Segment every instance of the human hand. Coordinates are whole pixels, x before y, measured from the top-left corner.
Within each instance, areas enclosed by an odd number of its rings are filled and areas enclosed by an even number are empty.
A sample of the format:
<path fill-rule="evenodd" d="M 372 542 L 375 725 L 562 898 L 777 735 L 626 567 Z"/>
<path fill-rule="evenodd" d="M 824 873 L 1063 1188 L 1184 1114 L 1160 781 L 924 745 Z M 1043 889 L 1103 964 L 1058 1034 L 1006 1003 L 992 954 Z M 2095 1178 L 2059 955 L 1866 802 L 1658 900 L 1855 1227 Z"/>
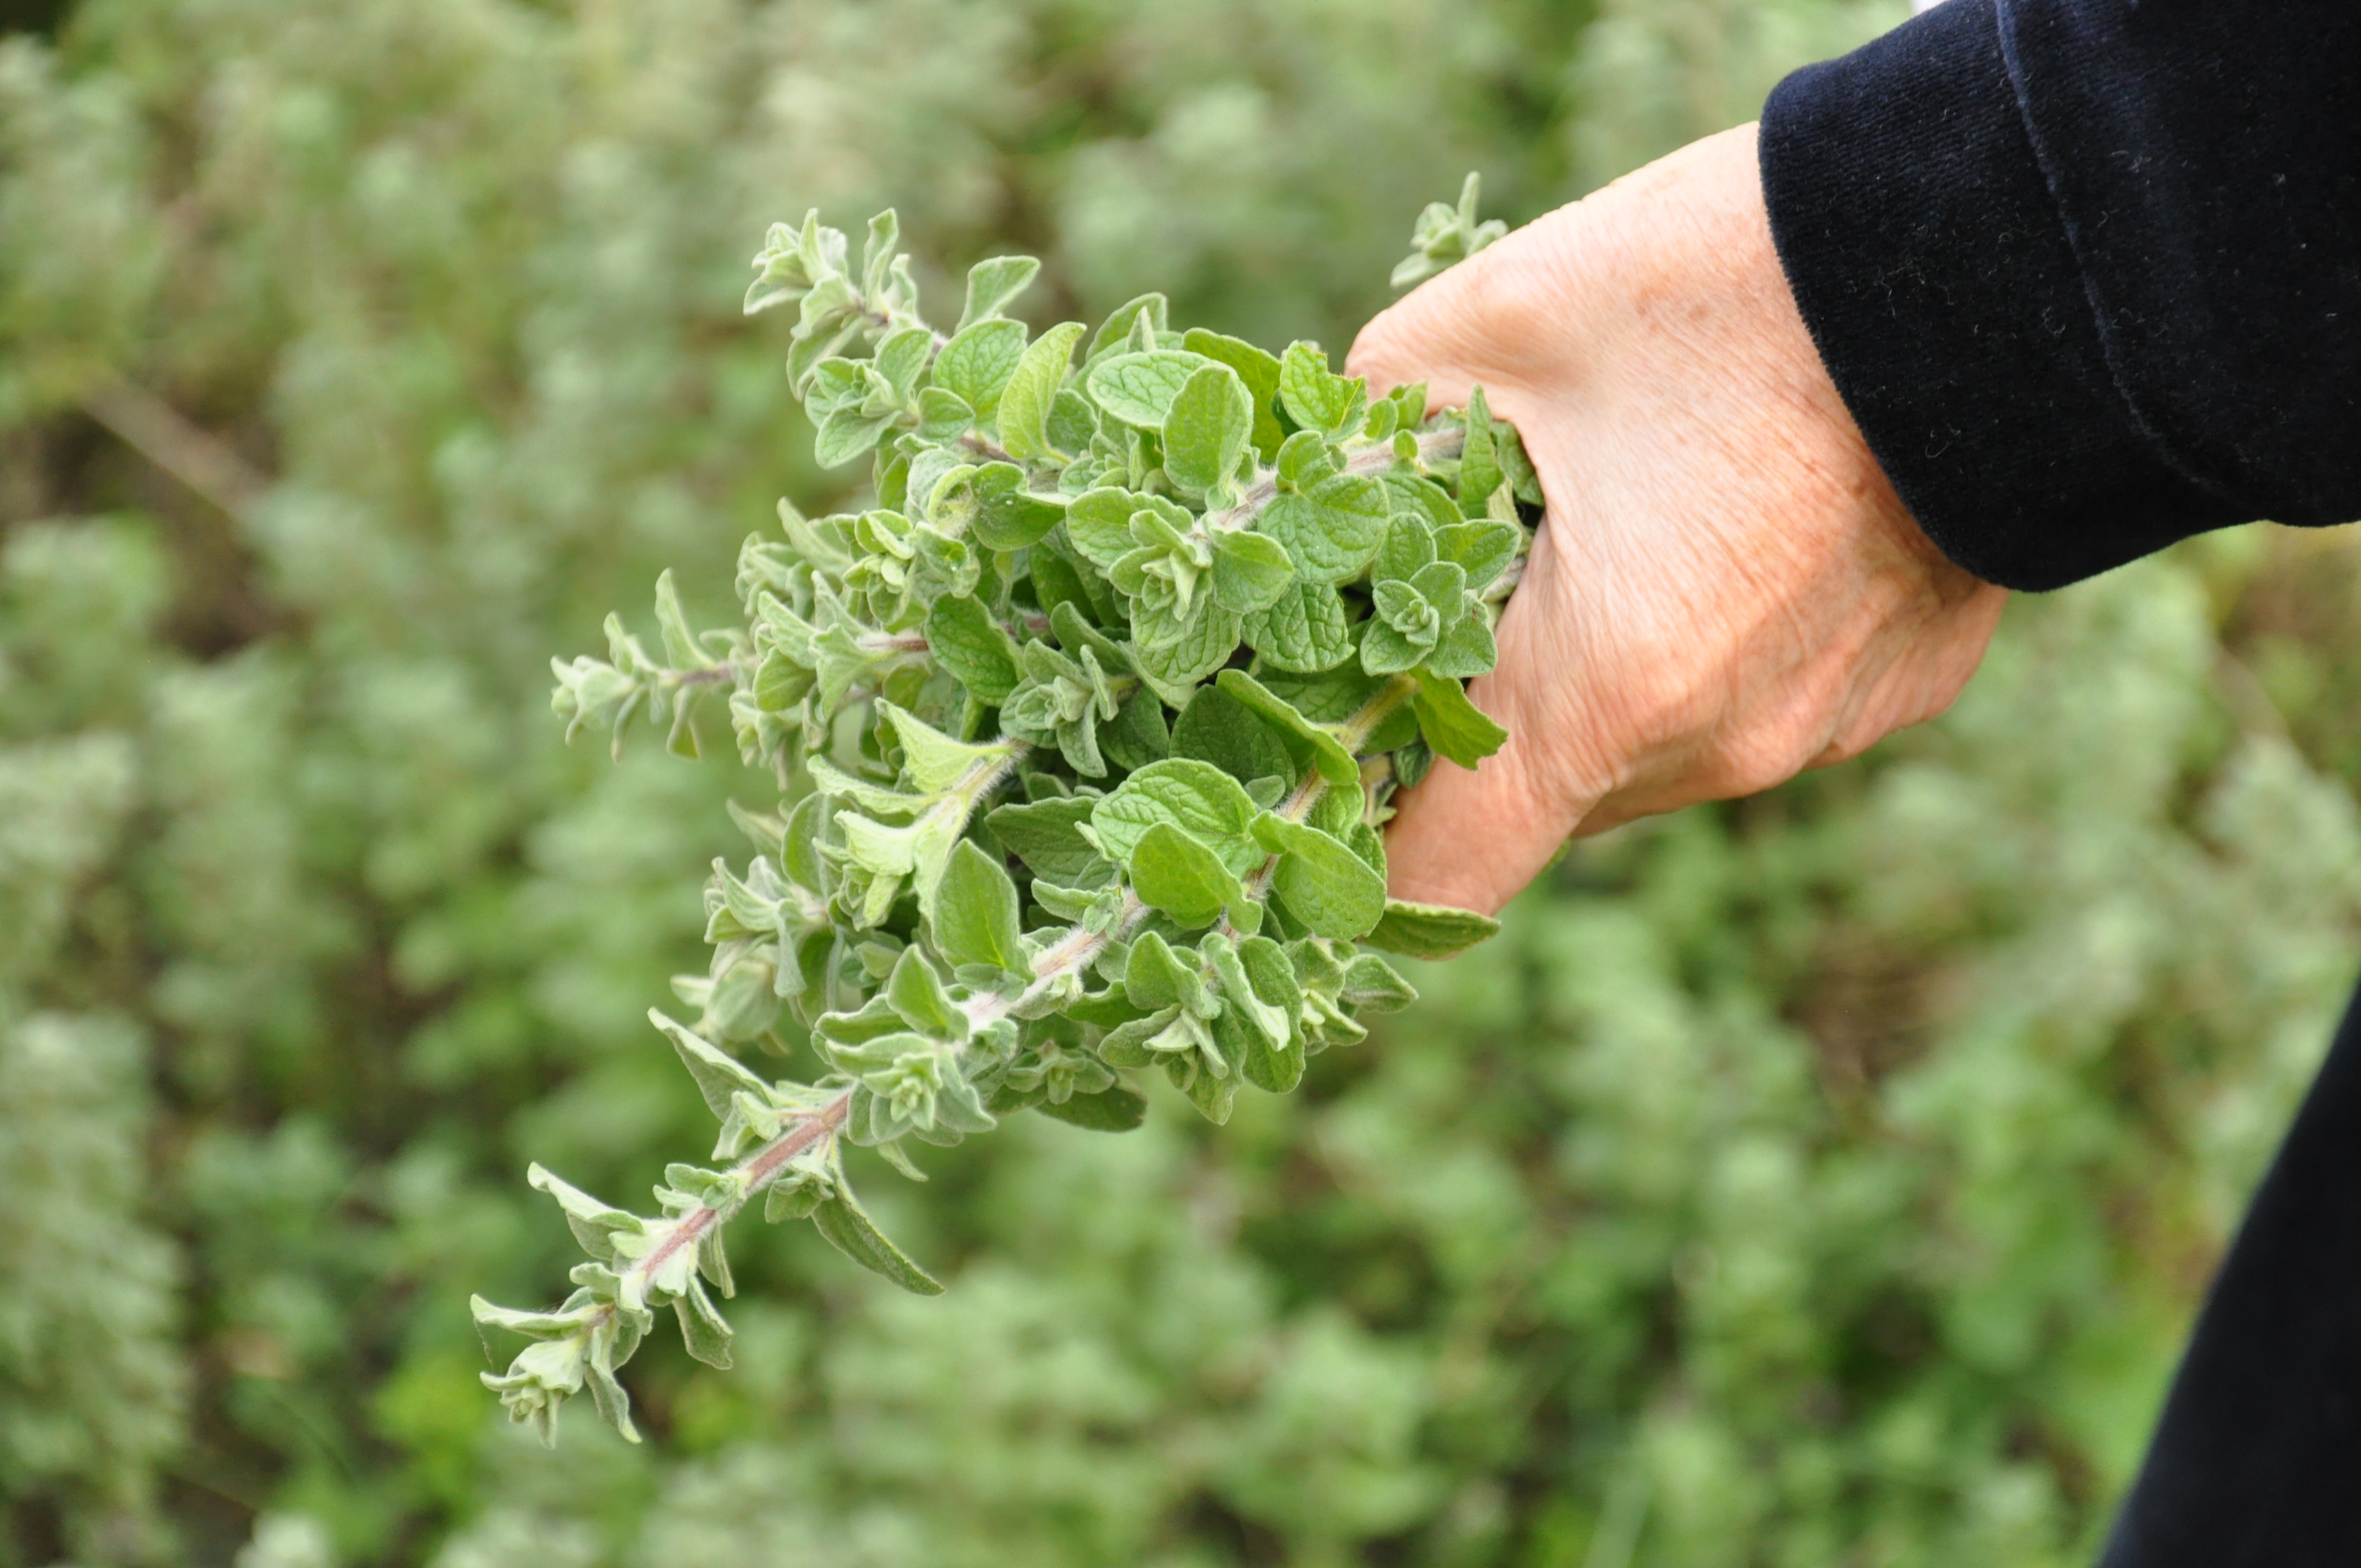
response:
<path fill-rule="evenodd" d="M 1424 379 L 1436 404 L 1457 404 L 1479 383 L 1497 414 L 1516 423 L 1549 499 L 1546 521 L 1499 628 L 1499 664 L 1470 695 L 1510 732 L 1505 747 L 1473 772 L 1441 760 L 1402 800 L 1388 842 L 1395 896 L 1492 912 L 1524 887 L 1566 839 L 1697 802 L 1759 792 L 1808 767 L 1838 762 L 1947 707 L 1981 660 L 2006 596 L 1953 565 L 1923 535 L 1885 478 L 1828 378 L 1792 298 L 1772 245 L 1751 126 L 1704 139 L 1514 233 L 1417 290 L 1367 324 L 1347 359 L 1377 389 Z"/>

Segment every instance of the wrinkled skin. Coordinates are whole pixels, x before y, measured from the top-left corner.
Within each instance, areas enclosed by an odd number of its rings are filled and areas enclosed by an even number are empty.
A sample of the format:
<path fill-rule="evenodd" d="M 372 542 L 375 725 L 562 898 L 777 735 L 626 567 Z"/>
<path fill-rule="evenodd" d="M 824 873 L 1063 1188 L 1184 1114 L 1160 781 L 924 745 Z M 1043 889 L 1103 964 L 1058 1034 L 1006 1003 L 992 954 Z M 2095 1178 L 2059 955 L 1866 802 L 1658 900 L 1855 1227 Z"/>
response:
<path fill-rule="evenodd" d="M 1480 383 L 1497 413 L 1517 424 L 1550 500 L 1527 575 L 1499 624 L 1500 664 L 1470 692 L 1510 733 L 1505 748 L 1473 773 L 1442 761 L 1402 802 L 1389 843 L 1394 896 L 1495 911 L 1543 868 L 1563 840 L 1655 813 L 1763 790 L 1806 768 L 1840 761 L 1949 706 L 1980 662 L 2006 598 L 1942 558 L 1912 520 L 1876 464 L 1825 372 L 1781 272 L 1764 214 L 1752 126 L 1705 139 L 1528 225 L 1422 287 L 1367 324 L 1348 360 L 1377 389 L 1424 378 L 1436 405 L 1457 404 Z"/>

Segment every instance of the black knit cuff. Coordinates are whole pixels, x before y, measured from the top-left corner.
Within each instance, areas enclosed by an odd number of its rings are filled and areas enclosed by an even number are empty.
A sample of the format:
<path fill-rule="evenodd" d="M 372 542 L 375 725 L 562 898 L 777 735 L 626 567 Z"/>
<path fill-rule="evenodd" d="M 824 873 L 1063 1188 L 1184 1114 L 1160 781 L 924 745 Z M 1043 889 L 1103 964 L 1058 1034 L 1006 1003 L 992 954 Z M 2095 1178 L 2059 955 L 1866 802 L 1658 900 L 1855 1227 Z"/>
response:
<path fill-rule="evenodd" d="M 1795 73 L 1773 92 L 1763 115 L 1760 161 L 1773 234 L 1793 292 L 1835 384 L 1888 477 L 1927 535 L 1955 563 L 1990 582 L 2027 589 L 2056 587 L 2123 564 L 2192 533 L 2244 520 L 2233 506 L 2199 488 L 2170 467 L 2115 386 L 2064 226 L 2035 156 L 2001 52 L 1994 0 L 1949 0 L 1851 55 Z"/>

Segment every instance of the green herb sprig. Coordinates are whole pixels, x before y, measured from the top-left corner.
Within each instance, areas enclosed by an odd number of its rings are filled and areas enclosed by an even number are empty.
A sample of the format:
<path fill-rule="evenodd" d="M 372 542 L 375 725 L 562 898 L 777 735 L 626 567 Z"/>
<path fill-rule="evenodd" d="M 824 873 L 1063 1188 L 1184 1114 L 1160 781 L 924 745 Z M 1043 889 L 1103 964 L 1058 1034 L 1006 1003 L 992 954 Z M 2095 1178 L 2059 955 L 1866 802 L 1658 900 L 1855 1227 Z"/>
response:
<path fill-rule="evenodd" d="M 1313 1054 L 1365 1037 L 1358 1016 L 1407 1005 L 1412 988 L 1373 951 L 1446 957 L 1498 928 L 1482 915 L 1389 900 L 1382 837 L 1390 797 L 1441 756 L 1472 768 L 1506 739 L 1463 687 L 1495 663 L 1494 622 L 1522 570 L 1541 489 L 1514 433 L 1473 392 L 1466 409 L 1429 414 L 1421 385 L 1375 398 L 1305 341 L 1276 356 L 1226 334 L 1170 327 L 1162 294 L 1131 300 L 1096 328 L 1067 322 L 1036 336 L 1005 311 L 1038 272 L 1033 258 L 998 257 L 973 267 L 953 331 L 927 323 L 892 212 L 873 219 L 857 269 L 846 236 L 817 220 L 769 231 L 745 310 L 796 309 L 786 367 L 827 466 L 872 459 L 874 505 L 817 520 L 780 503 L 780 536 L 749 538 L 738 560 L 741 625 L 693 630 L 667 572 L 655 589 L 660 658 L 609 617 L 609 656 L 554 663 L 566 729 L 623 733 L 643 713 L 693 756 L 699 707 L 724 703 L 743 760 L 773 772 L 784 812 L 732 811 L 756 851 L 741 872 L 717 861 L 706 893 L 710 969 L 674 982 L 695 1024 L 653 1013 L 721 1125 L 710 1166 L 670 1165 L 652 1216 L 613 1208 L 533 1166 L 588 1256 L 554 1312 L 473 1304 L 477 1321 L 533 1341 L 489 1387 L 550 1441 L 561 1403 L 587 1387 L 603 1418 L 635 1438 L 618 1372 L 668 1304 L 697 1359 L 729 1365 L 727 1224 L 759 1198 L 767 1220 L 807 1219 L 852 1259 L 917 1293 L 942 1287 L 877 1230 L 846 1179 L 844 1145 L 871 1146 L 916 1180 L 909 1142 L 948 1146 L 1026 1109 L 1105 1132 L 1137 1127 L 1148 1106 L 1124 1075 L 1159 1069 L 1216 1124 L 1243 1087 L 1289 1091 Z M 1459 204 L 1428 208 L 1396 283 L 1425 278 L 1491 242 L 1471 175 Z M 812 1083 L 764 1079 L 731 1047 L 780 1041 L 782 1009 L 804 1024 L 827 1071 Z"/>

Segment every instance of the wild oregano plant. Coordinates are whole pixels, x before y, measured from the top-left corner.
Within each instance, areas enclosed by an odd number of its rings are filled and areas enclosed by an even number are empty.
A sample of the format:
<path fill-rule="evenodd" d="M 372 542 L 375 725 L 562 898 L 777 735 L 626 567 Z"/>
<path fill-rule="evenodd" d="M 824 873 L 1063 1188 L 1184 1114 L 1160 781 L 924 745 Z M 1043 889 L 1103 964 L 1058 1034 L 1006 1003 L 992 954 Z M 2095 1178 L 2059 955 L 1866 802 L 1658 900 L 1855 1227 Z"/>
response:
<path fill-rule="evenodd" d="M 1447 957 L 1498 928 L 1482 915 L 1389 900 L 1381 834 L 1392 796 L 1440 756 L 1474 767 L 1506 738 L 1464 693 L 1495 662 L 1494 620 L 1521 573 L 1540 488 L 1514 433 L 1483 402 L 1428 415 L 1423 386 L 1374 399 L 1306 341 L 1276 355 L 1213 331 L 1172 329 L 1160 293 L 1129 301 L 1095 330 L 1068 322 L 1034 337 L 1005 311 L 1039 270 L 1031 257 L 979 262 L 950 334 L 926 323 L 891 211 L 873 220 L 857 270 L 845 236 L 817 222 L 770 230 L 744 309 L 798 308 L 786 367 L 827 466 L 872 458 L 874 505 L 816 521 L 780 502 L 781 538 L 750 537 L 738 560 L 741 625 L 692 630 L 667 572 L 655 587 L 661 657 L 608 618 L 609 656 L 554 663 L 567 734 L 652 718 L 693 756 L 699 707 L 724 703 L 743 759 L 770 768 L 788 807 L 732 813 L 756 850 L 741 872 L 718 861 L 706 891 L 709 970 L 674 982 L 695 1024 L 652 1012 L 721 1124 L 710 1166 L 669 1165 L 653 1216 L 615 1209 L 533 1166 L 588 1255 L 563 1305 L 539 1313 L 472 1301 L 477 1321 L 534 1342 L 486 1384 L 551 1442 L 559 1406 L 587 1387 L 604 1419 L 636 1439 L 618 1370 L 669 1304 L 696 1358 L 730 1365 L 725 1226 L 758 1198 L 767 1220 L 807 1219 L 853 1260 L 920 1294 L 943 1288 L 876 1229 L 846 1179 L 844 1144 L 870 1146 L 917 1180 L 907 1142 L 950 1146 L 1025 1109 L 1110 1133 L 1138 1126 L 1147 1106 L 1122 1074 L 1160 1069 L 1211 1121 L 1226 1121 L 1239 1089 L 1292 1090 L 1311 1055 L 1365 1037 L 1356 1016 L 1407 1005 L 1412 988 L 1375 952 Z M 1477 220 L 1474 174 L 1456 205 L 1431 203 L 1393 280 L 1406 287 L 1484 247 L 1505 225 Z M 804 1024 L 827 1071 L 814 1083 L 765 1080 L 732 1052 L 756 1043 L 783 1055 L 781 1008 Z"/>

